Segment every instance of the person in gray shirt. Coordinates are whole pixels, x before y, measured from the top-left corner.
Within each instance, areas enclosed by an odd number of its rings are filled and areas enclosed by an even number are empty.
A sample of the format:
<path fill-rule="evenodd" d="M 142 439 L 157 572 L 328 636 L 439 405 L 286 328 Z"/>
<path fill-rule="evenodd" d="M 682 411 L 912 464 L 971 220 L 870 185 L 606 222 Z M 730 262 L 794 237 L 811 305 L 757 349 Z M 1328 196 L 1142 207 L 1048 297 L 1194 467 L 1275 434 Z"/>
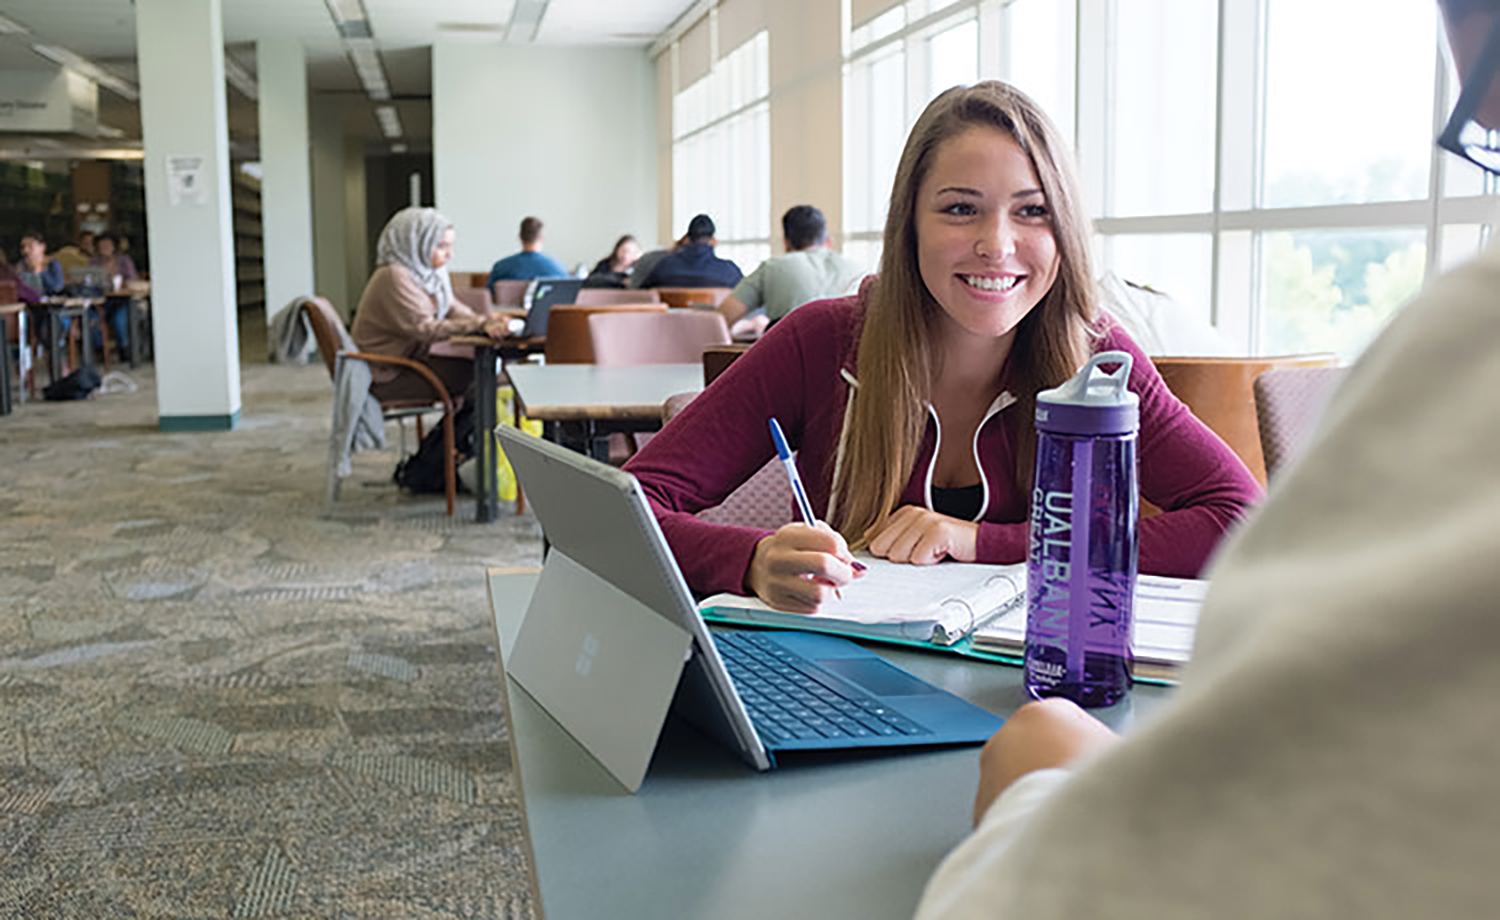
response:
<path fill-rule="evenodd" d="M 720 309 L 731 317 L 743 311 L 745 315 L 735 323 L 734 332 L 737 336 L 756 335 L 797 307 L 812 301 L 851 292 L 866 273 L 864 267 L 829 247 L 826 220 L 821 210 L 809 205 L 798 205 L 789 209 L 782 218 L 783 234 L 787 253 L 767 260 L 739 283 Z"/>

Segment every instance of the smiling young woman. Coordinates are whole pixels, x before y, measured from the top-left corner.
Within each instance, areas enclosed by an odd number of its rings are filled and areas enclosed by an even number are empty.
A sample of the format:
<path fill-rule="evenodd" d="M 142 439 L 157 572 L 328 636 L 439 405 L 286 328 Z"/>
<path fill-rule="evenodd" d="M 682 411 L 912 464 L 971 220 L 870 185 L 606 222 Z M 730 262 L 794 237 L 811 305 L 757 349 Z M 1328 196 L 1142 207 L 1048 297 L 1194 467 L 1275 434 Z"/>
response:
<path fill-rule="evenodd" d="M 1148 360 L 1114 323 L 1098 315 L 1088 251 L 1088 226 L 1066 150 L 1051 122 L 1025 95 L 999 82 L 948 90 L 929 105 L 907 140 L 892 192 L 880 271 L 856 296 L 802 306 L 780 322 L 630 462 L 690 585 L 697 591 L 750 591 L 781 610 L 812 611 L 852 578 L 850 547 L 900 562 L 927 564 L 946 559 L 1008 564 L 1025 558 L 1035 393 L 1069 378 L 1095 350 L 1124 349 L 1136 358 L 1129 387 L 1141 397 L 1141 483 L 1143 495 L 1166 512 L 1141 525 L 1141 570 L 1163 574 L 1195 576 L 1223 534 L 1260 494 L 1244 465 L 1168 391 Z M 790 524 L 775 532 L 711 524 L 693 515 L 718 503 L 770 458 L 769 417 L 776 417 L 792 443 L 813 510 L 827 525 Z"/>

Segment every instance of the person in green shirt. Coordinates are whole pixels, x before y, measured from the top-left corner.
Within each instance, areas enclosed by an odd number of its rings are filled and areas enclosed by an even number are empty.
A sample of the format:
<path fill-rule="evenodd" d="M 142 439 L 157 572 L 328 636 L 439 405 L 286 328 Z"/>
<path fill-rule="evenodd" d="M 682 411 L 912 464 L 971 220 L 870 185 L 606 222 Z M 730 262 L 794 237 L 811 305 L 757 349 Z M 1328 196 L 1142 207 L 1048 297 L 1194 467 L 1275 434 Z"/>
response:
<path fill-rule="evenodd" d="M 787 210 L 782 219 L 785 254 L 768 259 L 738 284 L 721 309 L 728 315 L 745 314 L 733 327 L 735 336 L 757 335 L 799 306 L 815 300 L 850 293 L 866 272 L 862 266 L 829 247 L 826 219 L 820 210 L 810 205 L 797 205 Z"/>

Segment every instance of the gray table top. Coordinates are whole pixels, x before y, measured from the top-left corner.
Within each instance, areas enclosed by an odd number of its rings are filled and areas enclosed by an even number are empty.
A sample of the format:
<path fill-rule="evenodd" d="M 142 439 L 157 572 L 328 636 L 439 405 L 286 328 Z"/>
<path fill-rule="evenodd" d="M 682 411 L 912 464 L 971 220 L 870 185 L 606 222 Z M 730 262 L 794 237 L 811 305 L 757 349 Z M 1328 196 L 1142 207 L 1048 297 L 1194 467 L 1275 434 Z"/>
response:
<path fill-rule="evenodd" d="M 520 687 L 507 679 L 512 736 L 545 913 L 549 919 L 714 917 L 718 920 L 763 920 L 768 917 L 910 918 L 930 872 L 967 831 L 978 772 L 978 747 L 854 755 L 829 753 L 782 758 L 780 769 L 758 774 L 689 725 L 670 719 L 642 789 L 629 795 Z M 904 651 L 873 644 L 869 647 L 912 673 L 996 713 L 1009 713 L 1026 701 L 1018 669 L 939 654 Z M 506 650 L 525 611 L 536 575 L 496 573 L 489 576 L 497 629 Z M 1139 685 L 1129 702 L 1098 714 L 1120 729 L 1167 698 L 1165 688 Z"/>
<path fill-rule="evenodd" d="M 529 417 L 545 421 L 562 421 L 580 419 L 661 419 L 663 405 L 668 397 L 679 393 L 696 392 L 703 388 L 702 364 L 673 364 L 608 367 L 580 364 L 534 365 L 516 364 L 507 367 L 506 371 Z"/>

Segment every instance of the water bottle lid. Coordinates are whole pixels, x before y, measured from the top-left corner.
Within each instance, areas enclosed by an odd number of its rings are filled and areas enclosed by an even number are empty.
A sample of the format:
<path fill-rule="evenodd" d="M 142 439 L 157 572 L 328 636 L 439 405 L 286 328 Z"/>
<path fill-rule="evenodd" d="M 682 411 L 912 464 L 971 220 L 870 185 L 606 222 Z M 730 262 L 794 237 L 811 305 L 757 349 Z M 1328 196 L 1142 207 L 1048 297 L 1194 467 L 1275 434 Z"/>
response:
<path fill-rule="evenodd" d="M 1039 392 L 1036 398 L 1036 425 L 1039 430 L 1063 434 L 1084 435 L 1132 434 L 1139 428 L 1139 396 L 1126 388 L 1133 362 L 1132 354 L 1122 351 L 1108 351 L 1095 354 L 1075 375 L 1059 387 Z M 1120 364 L 1113 373 L 1106 373 L 1099 367 L 1103 364 Z"/>

